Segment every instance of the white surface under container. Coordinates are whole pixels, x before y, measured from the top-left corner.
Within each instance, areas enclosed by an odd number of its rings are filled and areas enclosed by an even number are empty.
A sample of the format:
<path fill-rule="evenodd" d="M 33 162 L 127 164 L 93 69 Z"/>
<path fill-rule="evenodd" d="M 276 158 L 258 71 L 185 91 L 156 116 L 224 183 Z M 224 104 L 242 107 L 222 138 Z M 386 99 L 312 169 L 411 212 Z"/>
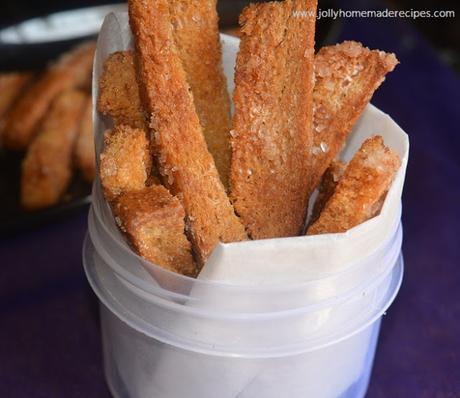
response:
<path fill-rule="evenodd" d="M 342 154 L 343 159 L 349 160 L 366 137 L 380 133 L 387 144 L 401 155 L 402 164 L 379 216 L 343 234 L 302 237 L 224 244 L 217 247 L 197 280 L 174 274 L 148 262 L 133 253 L 116 227 L 109 207 L 103 197 L 99 181 L 95 182 L 87 236 L 83 251 L 83 262 L 88 279 L 101 303 L 101 323 L 106 378 L 113 395 L 118 398 L 337 398 L 358 398 L 364 396 L 368 385 L 382 316 L 398 293 L 403 274 L 401 213 L 400 200 L 408 154 L 408 137 L 387 115 L 369 105 L 352 133 Z M 97 82 L 105 59 L 111 52 L 133 48 L 127 14 L 110 14 L 105 21 L 99 38 L 94 73 L 93 95 L 98 96 Z M 223 35 L 223 60 L 230 93 L 233 88 L 233 69 L 239 41 Z M 96 149 L 101 152 L 103 130 L 109 125 L 95 113 Z"/>

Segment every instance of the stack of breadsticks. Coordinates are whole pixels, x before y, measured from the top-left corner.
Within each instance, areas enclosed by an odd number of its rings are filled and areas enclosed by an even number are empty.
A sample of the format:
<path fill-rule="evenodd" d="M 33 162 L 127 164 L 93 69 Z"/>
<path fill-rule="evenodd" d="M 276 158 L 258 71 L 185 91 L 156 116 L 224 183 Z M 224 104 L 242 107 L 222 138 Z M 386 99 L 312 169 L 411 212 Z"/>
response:
<path fill-rule="evenodd" d="M 234 113 L 232 118 L 223 68 L 215 0 L 129 0 L 129 20 L 134 39 L 134 50 L 113 53 L 106 59 L 99 83 L 98 111 L 112 120 L 114 127 L 106 132 L 104 148 L 100 155 L 100 177 L 105 196 L 111 206 L 116 221 L 136 252 L 148 260 L 165 268 L 185 275 L 196 276 L 217 244 L 223 242 L 296 236 L 305 233 L 309 235 L 343 232 L 379 214 L 383 202 L 401 162 L 397 154 L 385 146 L 381 136 L 374 136 L 365 141 L 348 165 L 336 159 L 358 119 L 375 91 L 398 62 L 394 55 L 366 48 L 356 42 L 346 42 L 314 52 L 315 18 L 316 0 L 289 0 L 250 5 L 241 14 L 240 46 L 235 69 Z M 307 224 L 308 203 L 315 191 L 319 191 L 310 220 Z"/>
<path fill-rule="evenodd" d="M 91 74 L 95 47 L 95 43 L 84 43 L 63 56 L 38 76 L 34 76 L 30 73 L 11 72 L 0 75 L 0 135 L 2 144 L 6 149 L 25 153 L 22 163 L 21 192 L 21 203 L 27 209 L 31 210 L 44 208 L 57 204 L 61 199 L 70 183 L 75 165 L 88 183 L 93 181 L 95 173 L 94 141 L 92 127 L 92 103 L 90 93 Z"/>

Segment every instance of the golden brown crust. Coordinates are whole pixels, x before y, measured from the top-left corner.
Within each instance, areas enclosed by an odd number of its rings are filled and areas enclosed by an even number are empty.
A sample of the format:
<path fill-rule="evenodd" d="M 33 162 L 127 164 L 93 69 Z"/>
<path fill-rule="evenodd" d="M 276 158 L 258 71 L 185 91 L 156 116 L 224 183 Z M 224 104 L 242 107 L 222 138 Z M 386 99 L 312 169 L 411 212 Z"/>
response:
<path fill-rule="evenodd" d="M 48 207 L 57 203 L 69 184 L 72 174 L 72 152 L 79 122 L 85 101 L 85 94 L 77 90 L 68 90 L 57 96 L 45 118 L 38 134 L 29 147 L 26 155 L 22 163 L 21 194 L 21 204 L 28 209 L 36 209 Z"/>
<path fill-rule="evenodd" d="M 366 140 L 350 162 L 330 199 L 326 204 L 317 221 L 311 225 L 307 232 L 308 235 L 344 232 L 375 216 L 380 210 L 384 198 L 391 185 L 395 175 L 401 164 L 400 156 L 385 146 L 381 136 L 375 136 Z"/>
<path fill-rule="evenodd" d="M 104 148 L 100 155 L 100 168 L 99 172 L 105 196 L 108 201 L 112 201 L 119 195 L 124 192 L 136 191 L 141 190 L 145 187 L 151 165 L 151 159 L 149 151 L 149 143 L 143 130 L 124 125 L 120 125 L 111 130 L 106 131 L 104 139 Z"/>
<path fill-rule="evenodd" d="M 312 172 L 310 193 L 316 188 L 330 163 L 342 149 L 347 137 L 375 91 L 384 80 L 387 73 L 392 71 L 398 62 L 394 54 L 389 54 L 376 50 L 372 51 L 356 42 L 346 41 L 337 45 L 322 48 L 315 57 L 315 83 L 313 95 L 314 103 L 314 109 L 313 136 L 314 142 L 312 150 Z"/>
<path fill-rule="evenodd" d="M 33 74 L 28 72 L 10 72 L 6 73 L 0 73 L 0 119 L 4 116 L 7 111 L 20 94 L 24 87 L 30 80 Z"/>
<path fill-rule="evenodd" d="M 136 128 L 147 128 L 147 120 L 141 104 L 138 85 L 136 79 L 136 74 L 134 62 L 134 55 L 132 51 L 122 51 L 111 54 L 104 63 L 103 72 L 100 78 L 99 85 L 99 96 L 97 105 L 98 111 L 113 118 L 115 125 L 127 125 Z"/>
<path fill-rule="evenodd" d="M 79 126 L 77 139 L 75 147 L 75 156 L 76 164 L 85 180 L 90 183 L 94 181 L 96 167 L 95 162 L 95 153 L 93 132 L 92 113 L 92 99 L 88 96 L 84 111 Z"/>
<path fill-rule="evenodd" d="M 5 124 L 4 133 L 5 146 L 10 149 L 15 150 L 25 150 L 32 139 L 41 120 L 47 111 L 51 103 L 56 96 L 63 91 L 70 88 L 79 87 L 87 81 L 92 69 L 92 65 L 95 48 L 94 43 L 85 43 L 60 58 L 58 62 L 50 67 L 38 81 L 33 84 L 30 88 L 18 101 L 9 114 Z"/>
<path fill-rule="evenodd" d="M 236 216 L 220 179 L 213 159 L 208 150 L 194 106 L 193 100 L 183 67 L 175 46 L 168 2 L 167 0 L 129 0 L 130 25 L 133 32 L 137 54 L 138 75 L 144 107 L 151 114 L 151 126 L 154 132 L 155 147 L 158 152 L 161 173 L 165 182 L 173 194 L 177 195 L 183 204 L 187 217 L 187 231 L 200 264 L 204 264 L 206 259 L 219 241 L 228 242 L 242 240 L 246 237 L 243 227 Z"/>
<path fill-rule="evenodd" d="M 323 175 L 318 189 L 318 195 L 315 202 L 313 209 L 311 218 L 309 222 L 312 225 L 319 217 L 321 212 L 326 204 L 333 194 L 338 183 L 342 177 L 345 171 L 346 167 L 346 163 L 342 161 L 338 160 L 333 160 L 329 167 Z"/>
<path fill-rule="evenodd" d="M 196 268 L 191 253 L 191 246 L 184 233 L 185 223 L 184 225 L 185 212 L 179 200 L 171 195 L 165 187 L 157 185 L 139 191 L 122 193 L 113 203 L 112 208 L 118 225 L 128 238 L 130 243 L 138 254 L 153 263 L 161 266 L 166 269 L 189 276 L 196 276 Z"/>
<path fill-rule="evenodd" d="M 230 169 L 230 159 L 231 155 L 229 129 L 231 124 L 230 117 L 230 102 L 222 66 L 222 58 L 216 6 L 216 0 L 171 0 L 169 4 L 174 30 L 174 36 L 179 56 L 182 61 L 193 96 L 195 106 L 209 151 L 213 157 L 223 183 L 227 188 Z"/>
<path fill-rule="evenodd" d="M 257 239 L 298 235 L 303 228 L 307 209 L 310 160 L 310 151 L 312 140 L 312 93 L 315 17 L 294 17 L 294 11 L 316 10 L 316 0 L 288 0 L 283 2 L 274 2 L 249 6 L 243 12 L 240 18 L 242 26 L 240 48 L 237 58 L 234 99 L 235 112 L 231 134 L 232 153 L 231 180 L 232 199 L 236 210 L 252 238 Z"/>

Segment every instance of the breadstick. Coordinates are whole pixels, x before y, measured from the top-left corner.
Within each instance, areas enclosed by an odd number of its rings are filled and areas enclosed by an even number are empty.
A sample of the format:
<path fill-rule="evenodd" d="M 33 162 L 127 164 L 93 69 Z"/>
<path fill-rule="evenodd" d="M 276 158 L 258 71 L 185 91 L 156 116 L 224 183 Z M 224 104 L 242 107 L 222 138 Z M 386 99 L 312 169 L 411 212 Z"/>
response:
<path fill-rule="evenodd" d="M 92 101 L 90 97 L 87 100 L 78 131 L 77 141 L 75 147 L 75 158 L 77 166 L 81 172 L 83 177 L 87 182 L 92 183 L 95 176 L 95 153 L 93 132 L 92 113 Z"/>
<path fill-rule="evenodd" d="M 33 75 L 32 73 L 22 72 L 11 72 L 0 74 L 0 147 L 2 144 L 5 124 L 8 114 L 14 103 L 22 93 Z"/>
<path fill-rule="evenodd" d="M 58 95 L 52 104 L 50 109 L 45 118 L 38 134 L 30 146 L 22 163 L 21 190 L 21 204 L 28 209 L 35 209 L 44 208 L 56 204 L 67 188 L 72 176 L 72 151 L 77 132 L 78 125 L 86 98 L 85 94 L 78 90 L 68 90 Z"/>
<path fill-rule="evenodd" d="M 333 194 L 326 204 L 317 221 L 312 224 L 307 231 L 307 235 L 344 232 L 375 216 L 379 212 L 385 196 L 401 163 L 400 156 L 386 147 L 381 136 L 375 136 L 365 141 L 348 165 Z"/>
<path fill-rule="evenodd" d="M 185 223 L 184 225 L 185 212 L 179 200 L 171 195 L 165 187 L 159 185 L 156 185 L 137 191 L 123 193 L 114 200 L 112 208 L 117 222 L 122 231 L 127 235 L 129 241 L 138 254 L 153 263 L 175 272 L 190 276 L 196 276 L 196 268 L 191 253 L 191 246 L 184 233 Z"/>
<path fill-rule="evenodd" d="M 7 111 L 20 94 L 24 87 L 31 78 L 33 76 L 32 73 L 24 72 L 11 72 L 7 73 L 0 73 L 0 119 L 4 116 Z"/>
<path fill-rule="evenodd" d="M 328 201 L 335 191 L 337 185 L 344 173 L 346 168 L 346 163 L 339 160 L 333 160 L 332 162 L 322 177 L 321 182 L 318 188 L 318 195 L 314 204 L 311 218 L 309 222 L 311 224 L 315 222 L 318 219 L 321 212 Z"/>
<path fill-rule="evenodd" d="M 57 63 L 51 66 L 37 82 L 33 84 L 30 88 L 18 101 L 9 114 L 5 124 L 4 133 L 4 138 L 5 146 L 12 150 L 25 150 L 31 141 L 35 133 L 40 122 L 47 111 L 52 101 L 58 94 L 67 89 L 77 87 L 85 84 L 92 69 L 93 58 L 95 47 L 94 43 L 86 43 L 61 57 Z"/>
<path fill-rule="evenodd" d="M 105 62 L 102 75 L 99 84 L 99 96 L 97 106 L 100 112 L 113 118 L 115 126 L 122 124 L 137 128 L 147 128 L 147 120 L 142 107 L 140 98 L 138 85 L 136 79 L 136 74 L 134 62 L 134 55 L 132 51 L 123 51 L 111 54 Z"/>
<path fill-rule="evenodd" d="M 243 227 L 236 216 L 220 179 L 213 159 L 208 150 L 194 106 L 193 99 L 183 66 L 175 46 L 168 0 L 129 0 L 128 5 L 130 22 L 137 54 L 138 75 L 144 107 L 151 116 L 150 125 L 154 132 L 154 139 L 160 166 L 160 173 L 173 194 L 179 197 L 184 207 L 187 217 L 187 231 L 200 265 L 202 265 L 218 242 L 230 242 L 245 239 L 246 235 Z"/>
<path fill-rule="evenodd" d="M 376 50 L 372 51 L 356 42 L 346 41 L 337 45 L 322 48 L 315 57 L 315 83 L 313 95 L 314 107 L 313 137 L 314 141 L 312 152 L 312 169 L 310 193 L 316 188 L 329 165 L 343 147 L 347 138 L 356 122 L 376 90 L 384 80 L 386 74 L 394 69 L 398 62 L 394 54 L 389 54 Z"/>
<path fill-rule="evenodd" d="M 170 9 L 174 30 L 174 36 L 179 56 L 182 61 L 193 96 L 195 106 L 209 151 L 213 157 L 223 183 L 227 188 L 230 169 L 230 159 L 231 155 L 230 142 L 230 102 L 222 66 L 222 58 L 216 6 L 216 0 L 170 0 Z"/>
<path fill-rule="evenodd" d="M 149 149 L 149 143 L 143 130 L 134 128 L 124 125 L 120 125 L 111 130 L 106 131 L 104 139 L 105 143 L 104 148 L 100 156 L 100 176 L 105 196 L 108 201 L 113 201 L 116 197 L 124 192 L 139 191 L 145 187 L 151 165 L 151 159 Z"/>
<path fill-rule="evenodd" d="M 303 228 L 306 215 L 310 166 L 310 153 L 312 141 L 312 105 L 315 17 L 295 16 L 296 11 L 316 13 L 316 0 L 285 0 L 287 1 L 252 5 L 244 10 L 240 18 L 242 26 L 240 48 L 237 58 L 234 95 L 235 113 L 233 120 L 232 135 L 231 196 L 237 213 L 241 218 L 251 237 L 255 239 L 281 237 L 298 235 Z"/>

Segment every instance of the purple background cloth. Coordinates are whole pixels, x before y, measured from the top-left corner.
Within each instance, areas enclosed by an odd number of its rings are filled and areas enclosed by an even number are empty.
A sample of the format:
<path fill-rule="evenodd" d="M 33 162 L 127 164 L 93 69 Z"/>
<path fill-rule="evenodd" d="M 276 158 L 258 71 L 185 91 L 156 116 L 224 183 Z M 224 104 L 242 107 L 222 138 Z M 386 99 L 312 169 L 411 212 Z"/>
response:
<path fill-rule="evenodd" d="M 384 318 L 368 398 L 427 397 L 448 398 L 460 397 L 460 245 L 459 232 L 460 210 L 460 105 L 459 101 L 460 79 L 438 60 L 437 56 L 422 38 L 403 20 L 373 19 L 350 19 L 344 21 L 339 40 L 348 39 L 360 40 L 369 47 L 396 52 L 401 63 L 374 97 L 373 103 L 394 118 L 410 136 L 411 151 L 403 201 L 405 276 L 400 294 Z M 103 377 L 97 300 L 86 282 L 81 264 L 81 247 L 86 228 L 86 208 L 67 218 L 36 230 L 5 239 L 0 244 L 0 397 L 33 397 L 102 398 L 110 396 Z M 352 9 L 364 9 L 366 4 L 354 1 L 346 6 Z"/>

